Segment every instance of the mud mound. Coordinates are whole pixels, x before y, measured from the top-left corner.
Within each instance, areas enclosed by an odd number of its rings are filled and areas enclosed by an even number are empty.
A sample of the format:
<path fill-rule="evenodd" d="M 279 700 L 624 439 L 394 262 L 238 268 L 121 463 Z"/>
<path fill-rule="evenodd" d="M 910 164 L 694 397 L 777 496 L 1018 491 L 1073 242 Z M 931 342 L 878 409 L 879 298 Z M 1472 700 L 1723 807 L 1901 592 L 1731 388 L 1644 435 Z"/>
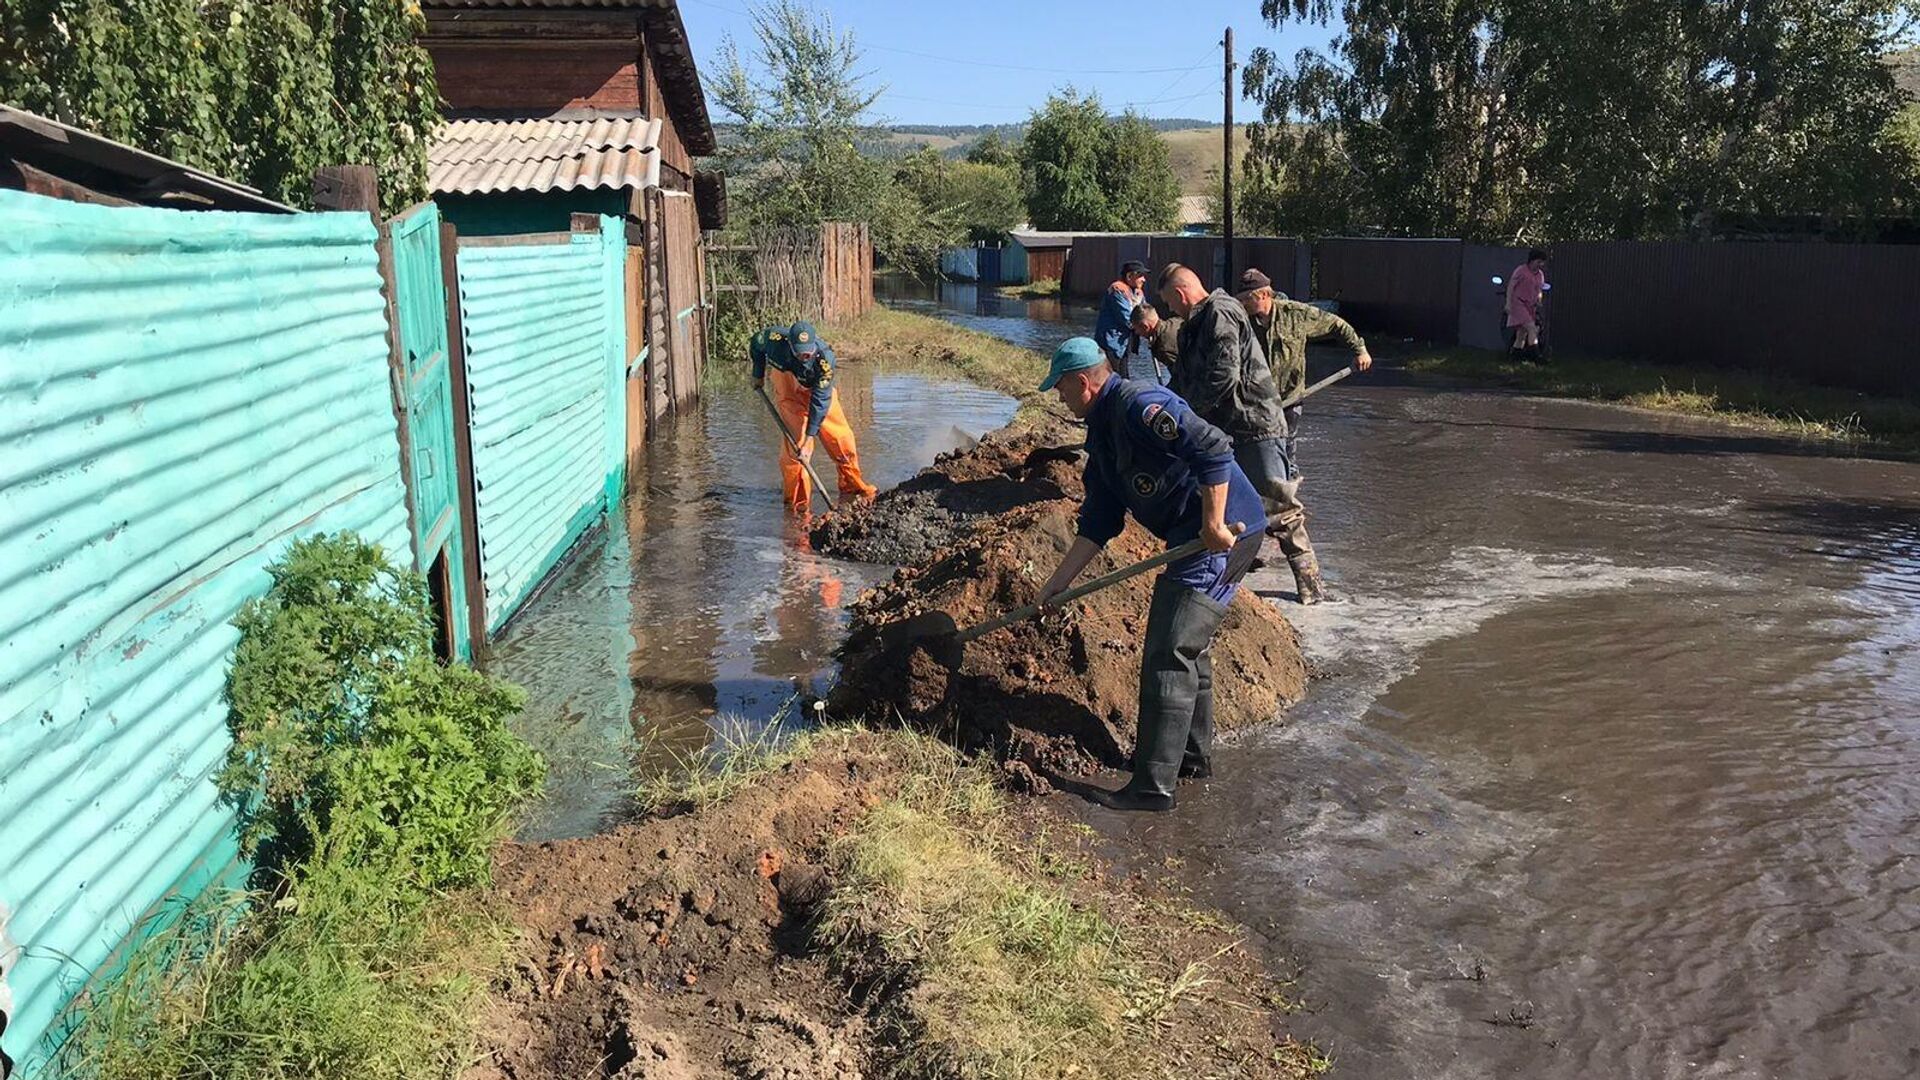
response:
<path fill-rule="evenodd" d="M 1080 600 L 1044 620 L 1031 620 L 972 641 L 954 661 L 904 639 L 901 622 L 925 611 L 945 611 L 963 628 L 1031 601 L 1074 537 L 1077 501 L 1062 499 L 1022 508 L 993 519 L 923 563 L 905 568 L 855 603 L 853 628 L 842 650 L 843 675 L 828 707 L 837 715 L 885 723 L 897 719 L 930 728 L 969 750 L 985 750 L 1036 767 L 1074 773 L 1128 765 L 1135 731 L 1139 669 L 1153 574 L 1146 574 Z M 1307 672 L 1294 630 L 1270 605 L 1241 590 L 1215 642 L 1216 725 L 1223 732 L 1270 720 L 1303 693 Z M 1161 543 L 1132 523 L 1085 572 L 1088 578 L 1156 553 Z"/>
<path fill-rule="evenodd" d="M 809 534 L 815 550 L 840 558 L 893 565 L 919 562 L 957 539 L 973 522 L 1036 502 L 1083 496 L 1078 448 L 1085 440 L 1083 431 L 1054 420 L 1023 432 L 993 432 L 972 448 L 942 455 L 919 474 L 866 504 L 845 505 L 820 520 Z"/>
<path fill-rule="evenodd" d="M 896 919 L 926 913 L 939 897 L 894 898 L 875 909 L 886 931 L 875 941 L 812 938 L 816 920 L 836 891 L 841 861 L 875 809 L 911 790 L 956 783 L 951 757 L 900 732 L 829 735 L 714 805 L 577 840 L 503 847 L 496 858 L 495 902 L 513 915 L 520 932 L 512 974 L 493 990 L 482 1024 L 481 1057 L 462 1080 L 723 1080 L 953 1080 L 954 1072 L 923 1067 L 948 1045 L 898 1026 L 917 996 L 937 994 L 941 973 L 918 968 L 913 934 L 896 935 Z M 996 835 L 1012 839 L 1002 863 L 1016 882 L 1108 920 L 1132 942 L 1152 944 L 1138 957 L 1143 1026 L 1127 1075 L 1204 1075 L 1228 1078 L 1305 1077 L 1302 1049 L 1276 1031 L 1274 985 L 1219 917 L 1191 908 L 1179 883 L 1124 874 L 1092 851 L 1097 840 L 1062 829 L 1039 802 L 1015 800 L 994 808 Z M 862 978 L 867 969 L 896 972 L 896 978 Z"/>
<path fill-rule="evenodd" d="M 705 1080 L 712 1077 L 818 1080 L 862 1077 L 867 1057 L 865 1023 L 845 1008 L 843 994 L 822 963 L 805 960 L 805 923 L 832 883 L 820 861 L 828 845 L 898 783 L 899 768 L 876 746 L 853 742 L 787 769 L 707 812 L 651 821 L 596 837 L 534 845 L 504 845 L 496 863 L 496 892 L 521 929 L 522 953 L 507 985 L 496 990 L 480 1063 L 465 1080 L 548 1080 L 553 1077 L 609 1077 L 621 1080 Z"/>

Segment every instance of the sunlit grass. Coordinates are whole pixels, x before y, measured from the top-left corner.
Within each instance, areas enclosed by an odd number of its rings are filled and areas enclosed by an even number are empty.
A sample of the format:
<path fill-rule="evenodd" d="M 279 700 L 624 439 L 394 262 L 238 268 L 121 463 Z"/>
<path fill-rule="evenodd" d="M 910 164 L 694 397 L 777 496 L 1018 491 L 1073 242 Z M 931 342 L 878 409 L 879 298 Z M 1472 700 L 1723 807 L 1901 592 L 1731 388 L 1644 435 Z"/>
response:
<path fill-rule="evenodd" d="M 1797 438 L 1817 439 L 1905 451 L 1920 450 L 1920 401 L 1903 397 L 1870 395 L 1838 388 L 1819 386 L 1781 375 L 1739 370 L 1692 368 L 1563 355 L 1541 364 L 1511 362 L 1504 354 L 1468 349 L 1454 349 L 1413 355 L 1401 363 L 1407 370 L 1492 382 L 1544 395 L 1606 401 L 1669 412 L 1723 419 L 1749 428 Z"/>

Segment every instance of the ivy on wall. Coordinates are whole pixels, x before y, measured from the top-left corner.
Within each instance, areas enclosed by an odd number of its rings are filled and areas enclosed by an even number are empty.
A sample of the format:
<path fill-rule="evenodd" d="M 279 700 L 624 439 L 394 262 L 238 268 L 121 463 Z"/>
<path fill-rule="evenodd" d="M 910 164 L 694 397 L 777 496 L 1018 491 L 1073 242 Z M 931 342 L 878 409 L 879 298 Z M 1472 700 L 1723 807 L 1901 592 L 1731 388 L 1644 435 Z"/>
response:
<path fill-rule="evenodd" d="M 271 197 L 301 207 L 310 205 L 312 172 L 325 164 L 372 164 L 379 170 L 383 207 L 391 213 L 426 197 L 426 144 L 438 119 L 438 95 L 430 57 L 416 38 L 426 27 L 417 0 L 0 0 L 0 100 L 258 188 Z"/>

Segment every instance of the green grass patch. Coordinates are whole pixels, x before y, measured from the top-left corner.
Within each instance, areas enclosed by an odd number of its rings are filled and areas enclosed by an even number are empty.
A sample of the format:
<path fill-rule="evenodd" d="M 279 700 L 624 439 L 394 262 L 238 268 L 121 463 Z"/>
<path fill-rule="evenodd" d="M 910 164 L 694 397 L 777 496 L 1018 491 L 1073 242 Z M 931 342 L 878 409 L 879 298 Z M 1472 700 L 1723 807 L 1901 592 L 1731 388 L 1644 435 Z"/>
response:
<path fill-rule="evenodd" d="M 419 576 L 395 567 L 377 546 L 341 533 L 302 540 L 269 569 L 273 585 L 235 618 L 241 635 L 226 689 L 233 746 L 218 785 L 241 812 L 243 847 L 256 857 L 258 891 L 203 900 L 141 940 L 77 1009 L 78 1023 L 63 1048 L 62 1075 L 110 1080 L 424 1080 L 457 1076 L 472 1051 L 478 996 L 504 956 L 507 926 L 477 898 L 490 877 L 492 848 L 508 829 L 514 808 L 540 790 L 545 765 L 504 723 L 525 698 L 517 688 L 469 669 L 435 663 L 426 586 Z"/>
<path fill-rule="evenodd" d="M 934 317 L 877 306 L 865 315 L 822 331 L 846 358 L 880 362 L 912 369 L 960 376 L 1018 399 L 1022 403 L 1014 424 L 1035 420 L 1052 396 L 1035 390 L 1047 369 L 1047 358 L 1033 350 L 1018 346 L 992 335 L 956 326 Z"/>
<path fill-rule="evenodd" d="M 1056 298 L 1060 295 L 1061 283 L 1058 278 L 1041 278 L 1024 285 L 1003 285 L 998 287 L 998 292 L 1008 297 L 1027 300 Z"/>
<path fill-rule="evenodd" d="M 1500 353 L 1460 348 L 1412 356 L 1400 362 L 1404 369 L 1508 386 L 1543 395 L 1604 401 L 1657 410 L 1722 419 L 1748 427 L 1790 437 L 1838 441 L 1864 447 L 1920 452 L 1920 402 L 1910 398 L 1872 396 L 1843 389 L 1818 386 L 1785 376 L 1738 370 L 1705 369 L 1576 356 L 1559 356 L 1539 365 L 1516 363 Z"/>

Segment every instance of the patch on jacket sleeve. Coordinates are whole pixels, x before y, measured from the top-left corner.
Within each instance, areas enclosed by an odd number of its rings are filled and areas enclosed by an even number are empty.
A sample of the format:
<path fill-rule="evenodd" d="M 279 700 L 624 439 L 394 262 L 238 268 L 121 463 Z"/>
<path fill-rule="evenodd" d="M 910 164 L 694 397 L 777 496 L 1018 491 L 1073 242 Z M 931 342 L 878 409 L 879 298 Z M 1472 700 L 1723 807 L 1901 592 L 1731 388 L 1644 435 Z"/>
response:
<path fill-rule="evenodd" d="M 1166 411 L 1156 405 L 1151 407 L 1148 415 L 1148 424 L 1151 432 L 1164 441 L 1173 442 L 1179 438 L 1179 427 L 1177 419 L 1170 411 Z M 1151 410 L 1161 410 L 1156 413 Z"/>

